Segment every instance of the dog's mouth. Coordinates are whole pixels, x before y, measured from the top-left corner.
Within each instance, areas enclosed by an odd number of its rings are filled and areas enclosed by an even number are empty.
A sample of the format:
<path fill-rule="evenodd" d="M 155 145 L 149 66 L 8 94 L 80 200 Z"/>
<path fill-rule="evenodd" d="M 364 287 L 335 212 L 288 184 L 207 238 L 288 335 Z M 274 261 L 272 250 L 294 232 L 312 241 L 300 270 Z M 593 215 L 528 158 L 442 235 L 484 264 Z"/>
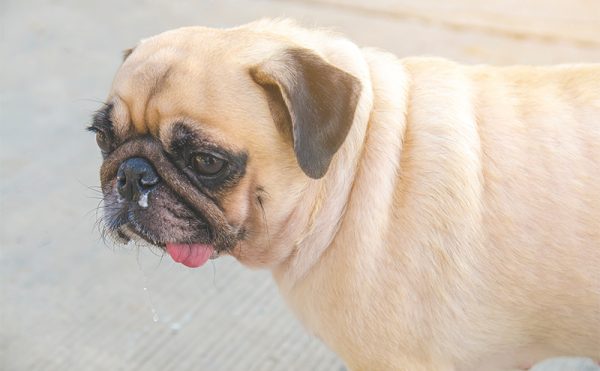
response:
<path fill-rule="evenodd" d="M 136 239 L 140 239 L 167 252 L 176 263 L 180 263 L 188 267 L 193 268 L 201 267 L 210 259 L 216 259 L 220 254 L 213 244 L 205 243 L 189 243 L 167 242 L 160 242 L 132 228 L 130 224 L 125 224 L 117 229 L 116 233 L 120 240 L 124 242 L 128 242 Z"/>

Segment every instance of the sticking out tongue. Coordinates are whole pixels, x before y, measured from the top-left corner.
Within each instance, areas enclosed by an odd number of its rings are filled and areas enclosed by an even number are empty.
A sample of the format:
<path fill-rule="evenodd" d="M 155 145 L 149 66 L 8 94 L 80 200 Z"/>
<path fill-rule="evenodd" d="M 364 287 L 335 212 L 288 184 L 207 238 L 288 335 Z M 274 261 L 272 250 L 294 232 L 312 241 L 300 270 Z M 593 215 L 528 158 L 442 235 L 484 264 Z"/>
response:
<path fill-rule="evenodd" d="M 200 267 L 207 262 L 207 261 L 213 253 L 213 248 L 211 245 L 197 244 L 181 244 L 167 243 L 166 246 L 167 251 L 174 261 L 185 265 L 192 268 Z"/>

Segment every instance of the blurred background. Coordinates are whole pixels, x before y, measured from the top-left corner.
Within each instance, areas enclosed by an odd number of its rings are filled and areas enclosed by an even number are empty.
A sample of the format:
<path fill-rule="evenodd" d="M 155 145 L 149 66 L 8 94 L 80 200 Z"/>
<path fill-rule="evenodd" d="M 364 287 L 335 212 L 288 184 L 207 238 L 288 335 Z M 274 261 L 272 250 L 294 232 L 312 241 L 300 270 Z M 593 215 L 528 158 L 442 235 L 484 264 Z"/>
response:
<path fill-rule="evenodd" d="M 100 107 L 121 60 L 121 52 L 140 39 L 173 28 L 189 25 L 228 27 L 264 17 L 293 17 L 308 26 L 324 26 L 339 30 L 361 46 L 378 46 L 402 56 L 438 55 L 466 63 L 515 64 L 544 64 L 600 61 L 600 2 L 595 0 L 411 1 L 405 0 L 185 1 L 0 0 L 0 370 L 328 370 L 344 370 L 343 364 L 326 347 L 306 333 L 283 305 L 268 271 L 251 271 L 227 257 L 192 271 L 142 247 L 104 245 L 98 231 L 98 171 L 101 159 L 92 135 L 84 131 L 94 110 Z M 566 370 L 600 370 L 590 360 L 560 359 L 537 365 L 535 371 Z"/>

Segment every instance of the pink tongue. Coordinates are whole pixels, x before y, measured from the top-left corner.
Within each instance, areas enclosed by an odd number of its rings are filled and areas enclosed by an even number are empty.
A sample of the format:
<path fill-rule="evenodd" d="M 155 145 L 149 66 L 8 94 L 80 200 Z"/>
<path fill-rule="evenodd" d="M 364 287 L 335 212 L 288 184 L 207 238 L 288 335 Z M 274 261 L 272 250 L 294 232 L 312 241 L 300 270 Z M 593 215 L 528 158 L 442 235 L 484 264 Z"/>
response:
<path fill-rule="evenodd" d="M 179 244 L 167 243 L 166 246 L 167 251 L 174 261 L 185 265 L 192 268 L 200 267 L 209 259 L 213 252 L 213 247 L 209 245 L 199 244 Z"/>

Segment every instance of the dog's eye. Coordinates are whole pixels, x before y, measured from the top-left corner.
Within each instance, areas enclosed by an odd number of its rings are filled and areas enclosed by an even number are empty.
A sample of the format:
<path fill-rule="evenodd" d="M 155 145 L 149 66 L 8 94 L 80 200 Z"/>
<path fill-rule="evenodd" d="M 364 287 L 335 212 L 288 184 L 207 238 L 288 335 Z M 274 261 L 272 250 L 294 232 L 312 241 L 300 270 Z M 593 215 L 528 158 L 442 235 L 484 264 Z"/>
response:
<path fill-rule="evenodd" d="M 110 142 L 108 137 L 104 132 L 100 131 L 96 131 L 96 141 L 99 147 L 102 151 L 108 152 L 110 149 Z"/>
<path fill-rule="evenodd" d="M 206 176 L 213 176 L 219 173 L 224 168 L 227 163 L 227 161 L 211 154 L 202 152 L 194 154 L 191 160 L 190 164 L 194 171 L 201 175 Z"/>

